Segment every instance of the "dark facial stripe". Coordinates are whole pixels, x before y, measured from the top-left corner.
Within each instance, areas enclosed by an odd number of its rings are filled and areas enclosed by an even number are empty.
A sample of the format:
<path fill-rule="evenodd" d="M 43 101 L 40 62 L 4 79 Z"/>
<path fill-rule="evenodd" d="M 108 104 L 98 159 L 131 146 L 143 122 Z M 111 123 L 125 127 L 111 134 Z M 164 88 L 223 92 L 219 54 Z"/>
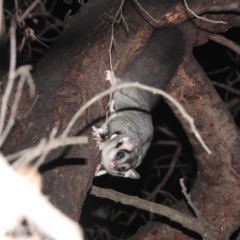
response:
<path fill-rule="evenodd" d="M 119 148 L 121 145 L 122 147 L 123 141 L 119 142 L 118 142 L 115 148 Z"/>

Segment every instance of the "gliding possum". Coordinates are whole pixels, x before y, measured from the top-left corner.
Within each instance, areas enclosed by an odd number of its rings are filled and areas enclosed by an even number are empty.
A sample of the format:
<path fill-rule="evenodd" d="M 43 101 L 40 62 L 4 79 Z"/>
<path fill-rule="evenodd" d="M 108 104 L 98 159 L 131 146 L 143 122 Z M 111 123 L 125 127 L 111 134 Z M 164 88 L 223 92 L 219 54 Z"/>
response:
<path fill-rule="evenodd" d="M 110 111 L 112 114 L 106 122 L 99 128 L 93 127 L 93 134 L 101 151 L 102 159 L 96 170 L 95 177 L 107 173 L 115 176 L 126 177 L 137 179 L 141 176 L 136 172 L 135 168 L 140 165 L 151 143 L 153 136 L 153 126 L 150 112 L 160 97 L 149 92 L 136 88 L 125 88 L 116 91 L 113 93 L 110 105 Z M 112 72 L 107 71 L 107 79 L 113 85 L 129 82 L 137 82 L 157 88 L 163 89 L 176 72 L 179 65 L 182 62 L 185 50 L 185 42 L 182 32 L 176 27 L 169 27 L 154 31 L 147 45 L 126 68 L 125 72 L 120 78 L 116 78 Z"/>

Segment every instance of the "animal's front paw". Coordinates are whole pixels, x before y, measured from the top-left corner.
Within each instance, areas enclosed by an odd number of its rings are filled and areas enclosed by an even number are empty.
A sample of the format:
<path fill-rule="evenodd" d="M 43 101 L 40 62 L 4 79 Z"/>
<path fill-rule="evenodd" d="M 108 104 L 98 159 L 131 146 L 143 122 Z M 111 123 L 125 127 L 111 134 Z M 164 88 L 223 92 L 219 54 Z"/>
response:
<path fill-rule="evenodd" d="M 92 128 L 93 131 L 92 132 L 93 137 L 96 142 L 97 148 L 98 146 L 100 150 L 101 150 L 103 142 L 103 138 L 101 136 L 101 128 L 99 128 L 99 129 L 94 126 Z"/>
<path fill-rule="evenodd" d="M 108 129 L 107 125 L 104 124 L 101 128 L 96 128 L 94 125 L 92 128 L 93 131 L 92 132 L 93 137 L 96 142 L 97 148 L 98 146 L 100 150 L 102 150 L 105 140 L 105 136 L 107 133 Z"/>
<path fill-rule="evenodd" d="M 105 70 L 106 76 L 106 80 L 110 82 L 111 85 L 114 85 L 114 73 L 112 71 L 108 70 L 106 72 Z"/>
<path fill-rule="evenodd" d="M 110 82 L 112 86 L 114 86 L 122 82 L 121 81 L 119 78 L 115 77 L 114 72 L 113 72 L 109 70 L 107 70 L 106 72 L 105 70 L 106 76 L 106 80 Z"/>

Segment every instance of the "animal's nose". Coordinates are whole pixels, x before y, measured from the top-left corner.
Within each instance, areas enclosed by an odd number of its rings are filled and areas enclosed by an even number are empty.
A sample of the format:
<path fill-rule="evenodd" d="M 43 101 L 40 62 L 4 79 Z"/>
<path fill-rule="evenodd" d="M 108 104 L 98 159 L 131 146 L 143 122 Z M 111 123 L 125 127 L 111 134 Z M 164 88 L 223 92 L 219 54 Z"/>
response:
<path fill-rule="evenodd" d="M 109 163 L 109 168 L 112 169 L 114 169 L 116 167 L 116 163 L 112 162 Z"/>

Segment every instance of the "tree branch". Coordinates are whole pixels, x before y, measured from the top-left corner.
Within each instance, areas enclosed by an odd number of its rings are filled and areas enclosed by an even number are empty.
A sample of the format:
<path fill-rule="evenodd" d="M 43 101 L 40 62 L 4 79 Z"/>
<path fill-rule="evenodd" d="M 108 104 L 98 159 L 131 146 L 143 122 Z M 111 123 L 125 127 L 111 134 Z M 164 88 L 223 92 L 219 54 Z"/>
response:
<path fill-rule="evenodd" d="M 115 191 L 110 189 L 105 189 L 94 186 L 93 185 L 91 192 L 89 193 L 98 197 L 111 199 L 112 200 L 116 202 L 120 202 L 123 204 L 128 205 L 154 213 L 164 216 L 168 218 L 172 221 L 178 222 L 180 224 L 185 227 L 198 233 L 207 240 L 217 240 L 207 227 L 208 226 L 204 226 L 202 222 L 196 218 L 189 216 L 188 216 L 168 207 L 158 204 L 141 199 L 121 193 Z"/>

